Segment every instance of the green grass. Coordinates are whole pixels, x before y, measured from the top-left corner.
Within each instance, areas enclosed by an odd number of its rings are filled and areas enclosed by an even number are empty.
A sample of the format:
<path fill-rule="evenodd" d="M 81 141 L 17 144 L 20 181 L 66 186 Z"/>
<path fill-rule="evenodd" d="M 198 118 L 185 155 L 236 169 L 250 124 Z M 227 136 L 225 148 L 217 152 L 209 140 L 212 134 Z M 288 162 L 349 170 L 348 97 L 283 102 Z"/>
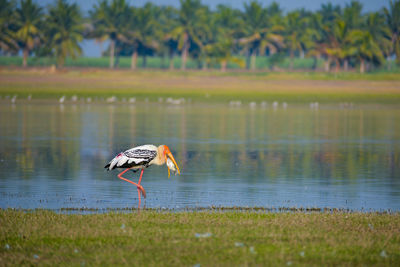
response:
<path fill-rule="evenodd" d="M 65 64 L 66 67 L 82 67 L 105 68 L 109 67 L 109 57 L 79 57 L 75 59 L 67 58 Z M 274 58 L 266 56 L 258 56 L 256 60 L 256 70 L 268 71 L 271 70 L 272 66 L 282 70 L 289 70 L 290 62 L 290 58 L 286 56 L 281 57 L 281 59 L 274 63 Z M 148 56 L 146 62 L 146 68 L 155 69 L 169 69 L 169 59 L 158 56 Z M 35 67 L 56 65 L 56 59 L 48 57 L 28 57 L 28 66 Z M 314 63 L 314 59 L 310 58 L 300 58 L 296 57 L 293 61 L 293 70 L 307 70 L 312 71 Z M 22 66 L 22 57 L 14 56 L 8 57 L 0 56 L 0 66 Z M 387 65 L 388 63 L 372 71 L 372 73 L 380 72 L 387 73 L 400 73 L 400 68 L 391 61 L 392 66 L 390 71 L 388 70 Z M 120 57 L 116 62 L 118 68 L 127 69 L 131 67 L 131 57 Z M 202 68 L 202 62 L 189 58 L 187 62 L 187 69 L 197 70 Z M 180 69 L 181 65 L 181 58 L 177 55 L 174 59 L 174 69 Z M 233 70 L 237 70 L 241 69 L 237 63 L 228 62 L 227 68 Z M 324 61 L 319 59 L 316 65 L 317 69 L 322 70 L 324 67 Z M 137 61 L 137 66 L 139 69 L 143 68 L 143 57 L 139 57 Z M 209 68 L 216 70 L 220 68 L 219 63 L 210 63 Z M 241 60 L 246 61 L 246 57 L 240 56 Z M 355 66 L 354 71 L 358 71 L 358 66 Z"/>
<path fill-rule="evenodd" d="M 109 68 L 109 58 L 107 57 L 92 58 L 88 57 L 80 57 L 75 59 L 67 58 L 65 64 L 66 67 L 84 67 Z M 147 57 L 147 61 L 146 68 L 167 69 L 169 68 L 169 59 L 160 57 Z M 57 64 L 55 58 L 46 58 L 48 57 L 40 58 L 32 57 L 28 59 L 28 66 L 49 66 Z M 22 66 L 22 57 L 12 56 L 14 57 L 0 57 L 0 66 Z M 313 59 L 307 58 L 301 59 L 297 57 L 294 61 L 294 69 L 311 69 L 313 63 Z M 257 69 L 269 69 L 271 66 L 270 59 L 266 57 L 259 57 L 256 62 Z M 119 68 L 128 69 L 131 67 L 131 57 L 120 57 L 116 63 Z M 187 62 L 187 69 L 198 69 L 202 67 L 198 61 L 189 58 Z M 277 66 L 281 68 L 288 69 L 289 67 L 289 58 L 284 58 Z M 181 57 L 174 57 L 174 68 L 179 69 L 181 66 Z M 143 58 L 139 56 L 137 63 L 137 68 L 143 68 Z M 228 63 L 228 69 L 240 69 L 239 65 L 232 63 Z M 219 69 L 221 65 L 217 64 L 211 64 L 210 67 Z M 318 67 L 322 67 L 322 60 L 320 60 L 318 66 Z M 245 58 L 241 59 L 245 61 Z"/>
<path fill-rule="evenodd" d="M 16 95 L 21 99 L 30 95 L 34 98 L 58 98 L 64 95 L 69 96 L 76 95 L 80 97 L 105 98 L 113 95 L 119 98 L 136 97 L 139 101 L 147 98 L 151 101 L 158 101 L 159 97 L 184 98 L 202 102 L 225 102 L 233 100 L 252 101 L 284 101 L 292 103 L 307 103 L 312 101 L 327 102 L 389 103 L 400 103 L 400 74 L 390 73 L 378 73 L 362 75 L 355 73 L 340 73 L 336 75 L 323 73 L 302 73 L 298 72 L 286 73 L 275 72 L 271 73 L 261 72 L 252 73 L 246 72 L 231 72 L 223 73 L 215 71 L 209 72 L 198 71 L 174 72 L 158 70 L 144 70 L 134 71 L 126 70 L 78 69 L 66 69 L 53 73 L 48 68 L 24 69 L 0 69 L 0 93 L 1 97 Z"/>
<path fill-rule="evenodd" d="M 29 212 L 10 210 L 0 210 L 0 266 L 18 265 L 85 266 L 111 265 L 150 266 L 192 266 L 196 264 L 203 266 L 228 266 L 249 265 L 280 266 L 284 265 L 311 266 L 347 265 L 352 266 L 394 266 L 400 263 L 400 214 L 354 213 L 274 213 L 252 212 L 160 212 L 148 210 L 130 213 L 112 213 L 85 215 L 65 215 L 43 210 Z"/>

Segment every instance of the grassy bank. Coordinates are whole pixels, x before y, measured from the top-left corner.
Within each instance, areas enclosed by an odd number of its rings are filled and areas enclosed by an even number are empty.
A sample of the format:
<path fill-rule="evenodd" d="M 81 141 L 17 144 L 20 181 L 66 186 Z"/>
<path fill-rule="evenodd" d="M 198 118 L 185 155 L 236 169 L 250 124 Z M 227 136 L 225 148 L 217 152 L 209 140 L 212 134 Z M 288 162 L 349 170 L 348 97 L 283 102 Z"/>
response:
<path fill-rule="evenodd" d="M 109 67 L 109 57 L 99 57 L 95 58 L 87 57 L 79 57 L 75 59 L 67 58 L 65 64 L 66 67 L 84 67 L 107 68 Z M 143 57 L 139 57 L 137 60 L 137 68 L 169 69 L 170 59 L 166 57 L 159 57 L 156 56 L 152 57 L 147 57 L 145 67 L 143 63 Z M 289 69 L 290 60 L 289 57 L 283 57 L 280 61 L 273 64 L 271 58 L 263 56 L 257 58 L 256 65 L 257 69 L 270 69 L 273 65 L 282 69 Z M 44 57 L 39 58 L 35 57 L 30 57 L 28 60 L 28 66 L 36 67 L 43 66 L 50 66 L 56 64 L 56 59 Z M 315 61 L 311 58 L 295 58 L 293 65 L 293 69 L 312 69 Z M 0 57 L 0 66 L 22 66 L 22 57 L 13 56 L 11 57 Z M 127 69 L 131 69 L 131 56 L 126 57 L 120 57 L 116 62 L 118 68 Z M 189 69 L 202 69 L 202 62 L 189 58 L 186 67 Z M 175 69 L 180 69 L 181 65 L 181 57 L 174 57 L 173 64 Z M 229 62 L 227 66 L 228 69 L 240 69 L 240 65 Z M 217 63 L 213 63 L 208 67 L 214 69 L 219 69 L 221 66 Z M 323 61 L 319 60 L 317 63 L 317 68 L 323 68 Z M 393 66 L 392 70 L 397 71 L 396 66 Z M 243 62 L 245 62 L 245 57 L 240 57 Z"/>
<path fill-rule="evenodd" d="M 23 98 L 31 95 L 35 98 L 58 98 L 63 95 L 70 96 L 74 95 L 86 97 L 101 98 L 115 96 L 119 98 L 134 97 L 141 99 L 147 98 L 151 101 L 157 101 L 159 97 L 189 98 L 195 101 L 228 101 L 232 100 L 253 101 L 268 101 L 307 102 L 313 101 L 326 102 L 398 103 L 400 103 L 400 74 L 390 73 L 361 74 L 351 73 L 328 74 L 324 73 L 303 73 L 231 72 L 224 73 L 218 72 L 186 71 L 188 72 L 150 71 L 106 70 L 81 68 L 52 72 L 47 68 L 21 70 L 23 69 L 0 69 L 0 97 L 16 95 Z"/>
<path fill-rule="evenodd" d="M 19 265 L 76 265 L 192 266 L 196 264 L 203 266 L 264 265 L 272 266 L 293 265 L 316 266 L 337 265 L 381 265 L 391 266 L 398 265 L 400 261 L 400 214 L 352 213 L 267 213 L 245 212 L 165 212 L 145 211 L 127 214 L 113 213 L 86 215 L 67 215 L 44 211 L 29 212 L 6 210 L 0 210 L 0 266 Z"/>
<path fill-rule="evenodd" d="M 258 56 L 256 60 L 256 69 L 259 70 L 268 71 L 274 68 L 281 70 L 285 70 L 289 71 L 291 58 L 288 56 L 277 57 L 265 56 Z M 103 68 L 109 68 L 109 57 L 79 57 L 75 59 L 67 58 L 65 62 L 65 67 L 80 67 Z M 167 57 L 155 56 L 148 56 L 146 59 L 146 63 L 144 66 L 143 57 L 138 57 L 137 62 L 137 68 L 142 69 L 169 69 L 170 63 L 170 59 Z M 293 70 L 307 70 L 311 71 L 324 69 L 324 60 L 320 59 L 315 62 L 313 58 L 301 58 L 297 57 L 293 59 Z M 56 59 L 49 57 L 29 57 L 27 64 L 31 67 L 48 67 L 52 65 L 56 65 Z M 8 57 L 4 56 L 0 56 L 0 66 L 22 66 L 23 57 L 15 56 Z M 386 62 L 380 67 L 372 71 L 375 72 L 399 73 L 400 69 L 393 61 L 389 62 Z M 116 67 L 123 69 L 131 69 L 131 59 L 130 55 L 125 57 L 119 57 L 116 61 Z M 186 65 L 187 69 L 198 70 L 202 68 L 202 62 L 191 58 L 188 58 Z M 173 60 L 173 65 L 175 69 L 180 69 L 181 65 L 181 56 L 175 56 Z M 244 69 L 244 67 L 232 62 L 228 62 L 227 69 L 234 70 Z M 211 62 L 208 67 L 211 69 L 216 70 L 220 69 L 220 64 L 216 62 Z M 247 59 L 243 56 L 237 56 L 244 63 Z M 354 71 L 358 71 L 360 66 L 354 66 Z M 389 69 L 387 64 L 392 65 Z"/>

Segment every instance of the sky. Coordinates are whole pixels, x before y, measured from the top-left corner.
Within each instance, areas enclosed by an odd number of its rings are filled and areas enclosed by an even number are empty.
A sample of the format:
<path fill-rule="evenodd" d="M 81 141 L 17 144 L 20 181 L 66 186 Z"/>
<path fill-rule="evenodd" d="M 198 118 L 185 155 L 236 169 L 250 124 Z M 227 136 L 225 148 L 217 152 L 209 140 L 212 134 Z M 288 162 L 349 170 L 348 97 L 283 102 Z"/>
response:
<path fill-rule="evenodd" d="M 322 4 L 330 2 L 335 5 L 339 5 L 343 7 L 352 0 L 304 0 L 276 0 L 285 13 L 295 9 L 302 8 L 313 11 L 318 10 Z M 252 0 L 201 0 L 202 3 L 213 9 L 219 4 L 224 4 L 232 7 L 233 8 L 243 9 L 244 3 L 248 3 Z M 363 6 L 363 11 L 366 12 L 377 11 L 384 7 L 389 7 L 389 0 L 358 0 Z M 84 56 L 92 57 L 96 57 L 100 56 L 101 52 L 99 45 L 95 44 L 95 42 L 91 40 L 86 40 L 81 43 Z M 135 6 L 143 6 L 146 2 L 151 2 L 157 5 L 170 5 L 178 8 L 180 5 L 180 0 L 125 0 L 129 3 Z M 78 3 L 84 13 L 91 9 L 99 0 L 68 0 L 68 2 L 74 3 Z M 33 0 L 43 6 L 47 6 L 47 5 L 55 2 L 55 0 Z M 264 7 L 270 5 L 274 0 L 257 0 L 261 3 L 264 3 Z M 103 44 L 103 47 L 107 47 L 107 44 Z"/>
<path fill-rule="evenodd" d="M 314 11 L 320 8 L 321 4 L 330 2 L 336 5 L 344 6 L 348 3 L 350 3 L 350 0 L 305 0 L 276 0 L 285 11 L 290 11 L 299 8 L 303 8 Z M 225 4 L 234 8 L 242 9 L 244 4 L 250 2 L 252 0 L 200 0 L 203 4 L 207 5 L 213 9 L 219 4 Z M 157 5 L 171 5 L 176 7 L 180 7 L 180 0 L 125 0 L 135 6 L 143 6 L 146 2 L 151 2 Z M 389 6 L 389 0 L 359 0 L 363 5 L 365 11 L 374 11 L 378 10 L 384 6 Z M 73 2 L 77 3 L 81 6 L 82 10 L 86 11 L 92 8 L 94 4 L 98 3 L 98 0 L 68 0 L 69 2 Z M 44 6 L 48 4 L 52 3 L 56 0 L 33 0 L 38 3 Z M 258 1 L 267 5 L 271 4 L 274 0 L 258 0 Z"/>

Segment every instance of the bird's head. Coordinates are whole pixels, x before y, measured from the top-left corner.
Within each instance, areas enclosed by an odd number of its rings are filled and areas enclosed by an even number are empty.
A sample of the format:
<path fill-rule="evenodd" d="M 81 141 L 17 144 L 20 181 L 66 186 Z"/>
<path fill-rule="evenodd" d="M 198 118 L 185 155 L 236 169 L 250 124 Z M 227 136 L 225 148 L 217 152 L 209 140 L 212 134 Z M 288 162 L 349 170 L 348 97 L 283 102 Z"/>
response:
<path fill-rule="evenodd" d="M 164 145 L 164 156 L 165 160 L 168 170 L 168 178 L 170 178 L 170 169 L 171 169 L 179 174 L 180 174 L 180 171 L 178 166 L 168 146 Z M 172 162 L 173 163 L 169 163 L 169 158 Z"/>

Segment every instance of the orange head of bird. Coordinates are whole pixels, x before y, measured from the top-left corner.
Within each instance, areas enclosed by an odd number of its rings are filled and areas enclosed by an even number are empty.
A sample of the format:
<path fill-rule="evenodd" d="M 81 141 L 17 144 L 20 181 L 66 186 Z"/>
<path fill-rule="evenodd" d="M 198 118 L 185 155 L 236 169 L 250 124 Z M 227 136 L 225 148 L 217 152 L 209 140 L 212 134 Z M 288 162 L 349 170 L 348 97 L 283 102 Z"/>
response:
<path fill-rule="evenodd" d="M 164 145 L 164 154 L 165 160 L 168 170 L 168 178 L 170 178 L 170 170 L 177 172 L 179 175 L 180 173 L 180 171 L 178 166 L 168 146 Z"/>

